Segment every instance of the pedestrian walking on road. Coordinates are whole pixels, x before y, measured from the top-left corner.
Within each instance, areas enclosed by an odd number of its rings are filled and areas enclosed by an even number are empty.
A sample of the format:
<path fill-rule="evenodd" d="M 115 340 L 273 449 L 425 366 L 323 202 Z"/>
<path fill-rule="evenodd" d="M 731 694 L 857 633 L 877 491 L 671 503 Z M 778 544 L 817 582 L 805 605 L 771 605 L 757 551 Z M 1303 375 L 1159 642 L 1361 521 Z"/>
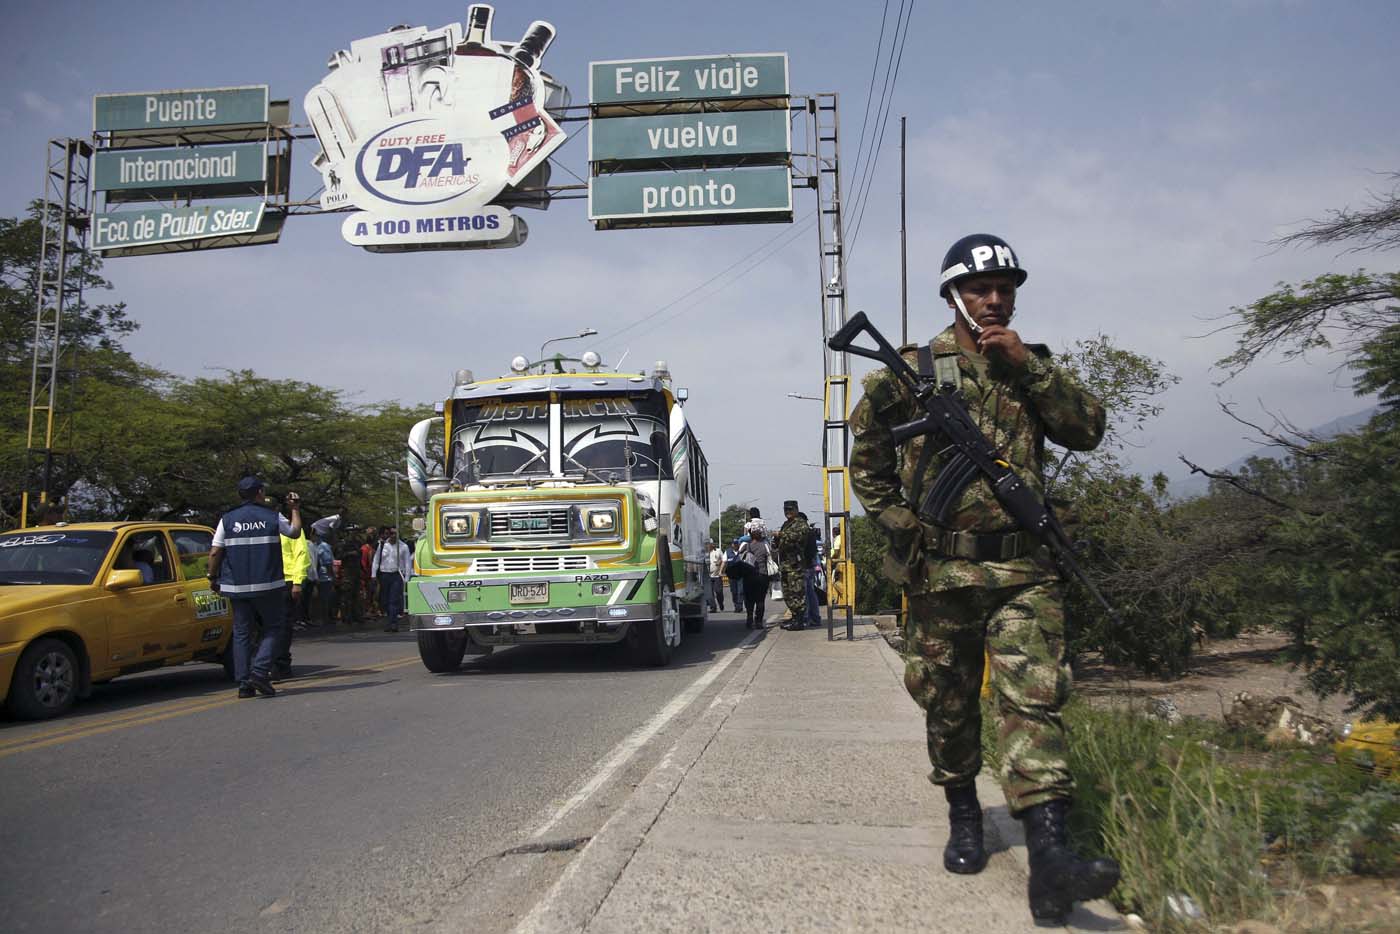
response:
<path fill-rule="evenodd" d="M 708 604 L 711 611 L 724 611 L 724 594 L 723 577 L 725 561 L 725 556 L 714 541 L 710 539 L 707 543 L 708 552 L 707 556 L 709 579 L 709 591 L 707 595 Z"/>
<path fill-rule="evenodd" d="M 1063 592 L 1059 574 L 1043 547 L 1007 513 L 980 477 L 965 487 L 943 523 L 918 511 L 943 470 L 961 467 L 942 437 L 918 436 L 896 444 L 891 430 L 924 415 L 924 410 L 887 367 L 866 376 L 863 397 L 852 414 L 851 486 L 891 541 L 884 573 L 903 586 L 908 599 L 905 684 L 925 712 L 932 782 L 944 788 L 952 828 L 943 863 L 950 872 L 972 874 L 986 866 L 981 809 L 973 782 L 982 765 L 980 687 L 987 656 L 1002 765 L 1000 776 L 1009 809 L 1025 824 L 1030 870 L 1028 895 L 1032 916 L 1038 923 L 1063 925 L 1074 902 L 1106 896 L 1119 880 L 1119 867 L 1110 859 L 1083 860 L 1068 848 L 1065 822 L 1074 787 L 1067 760 L 1068 739 L 1060 712 L 1072 688 L 1065 643 Z M 1018 290 L 1028 276 L 1009 245 L 998 237 L 978 233 L 955 242 L 943 261 L 940 294 L 952 315 L 952 323 L 927 345 L 906 345 L 900 353 L 926 381 L 956 385 L 972 419 L 1035 495 L 1044 495 L 1044 441 L 1078 452 L 1096 448 L 1105 430 L 1105 407 L 1065 369 L 1055 365 L 1045 345 L 1026 344 L 1010 326 Z"/>
<path fill-rule="evenodd" d="M 797 500 L 786 500 L 783 506 L 785 521 L 775 537 L 779 558 L 782 594 L 789 613 L 788 618 L 780 625 L 785 629 L 801 630 L 805 628 L 807 618 L 806 603 L 804 554 L 809 536 L 809 527 L 805 520 L 800 519 Z"/>
<path fill-rule="evenodd" d="M 302 529 L 298 495 L 288 492 L 286 502 L 291 518 L 285 518 L 267 504 L 262 480 L 250 476 L 242 479 L 237 487 L 243 504 L 221 516 L 214 535 L 208 568 L 211 589 L 230 599 L 233 611 L 233 657 L 239 697 L 252 697 L 256 692 L 270 697 L 277 693 L 271 682 L 272 663 L 286 626 L 286 582 L 282 567 L 281 536 L 297 537 Z M 253 632 L 261 626 L 261 637 L 254 655 Z"/>
<path fill-rule="evenodd" d="M 747 567 L 743 582 L 747 629 L 764 629 L 765 606 L 771 577 L 776 568 L 776 556 L 767 539 L 766 533 L 761 523 L 754 525 L 749 533 L 749 541 L 741 545 L 741 559 Z"/>
<path fill-rule="evenodd" d="M 728 578 L 731 602 L 736 613 L 744 606 L 742 585 L 743 586 L 742 576 L 736 572 L 736 565 L 740 560 L 740 538 L 734 538 L 724 553 L 724 561 L 725 573 Z"/>
<path fill-rule="evenodd" d="M 388 528 L 386 537 L 375 553 L 372 570 L 377 580 L 381 603 L 387 616 L 385 632 L 398 632 L 398 618 L 403 610 L 403 599 L 405 586 L 412 567 L 412 557 L 408 545 L 398 540 L 397 528 Z"/>
<path fill-rule="evenodd" d="M 332 610 L 334 603 L 335 569 L 335 560 L 331 545 L 313 528 L 311 535 L 312 559 L 316 590 L 314 605 L 314 615 L 319 624 L 325 626 L 333 625 Z"/>

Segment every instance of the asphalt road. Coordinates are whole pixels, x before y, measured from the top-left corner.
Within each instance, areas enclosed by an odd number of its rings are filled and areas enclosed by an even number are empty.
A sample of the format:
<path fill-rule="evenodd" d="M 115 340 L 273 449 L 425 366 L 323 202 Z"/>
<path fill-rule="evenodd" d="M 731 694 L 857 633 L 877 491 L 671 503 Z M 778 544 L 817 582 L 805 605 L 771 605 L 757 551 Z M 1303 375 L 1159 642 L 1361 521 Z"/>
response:
<path fill-rule="evenodd" d="M 0 721 L 0 926 L 7 931 L 395 931 L 440 922 L 464 931 L 508 931 L 553 881 L 738 666 L 700 679 L 739 654 L 749 632 L 734 615 L 717 615 L 702 634 L 689 635 L 668 669 L 637 669 L 618 648 L 519 647 L 466 663 L 458 674 L 431 675 L 420 664 L 412 636 L 363 633 L 303 641 L 293 649 L 297 676 L 274 698 L 239 700 L 215 666 L 189 666 L 136 676 L 104 685 L 67 717 L 38 724 Z"/>

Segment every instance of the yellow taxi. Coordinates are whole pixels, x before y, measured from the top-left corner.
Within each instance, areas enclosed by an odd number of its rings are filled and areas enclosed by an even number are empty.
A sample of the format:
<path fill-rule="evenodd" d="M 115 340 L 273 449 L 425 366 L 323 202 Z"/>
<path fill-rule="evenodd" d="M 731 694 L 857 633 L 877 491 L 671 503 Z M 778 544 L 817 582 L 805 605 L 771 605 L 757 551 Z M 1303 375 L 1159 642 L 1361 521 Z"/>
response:
<path fill-rule="evenodd" d="M 158 522 L 120 522 L 45 526 L 0 534 L 0 694 L 13 717 L 38 720 L 63 714 L 94 685 L 130 673 L 193 661 L 220 662 L 231 675 L 232 612 L 228 600 L 210 590 L 206 576 L 213 530 L 199 525 Z"/>
<path fill-rule="evenodd" d="M 1381 777 L 1400 781 L 1400 724 L 1379 720 L 1345 724 L 1340 738 L 1334 745 L 1334 752 L 1338 762 L 1355 769 Z"/>

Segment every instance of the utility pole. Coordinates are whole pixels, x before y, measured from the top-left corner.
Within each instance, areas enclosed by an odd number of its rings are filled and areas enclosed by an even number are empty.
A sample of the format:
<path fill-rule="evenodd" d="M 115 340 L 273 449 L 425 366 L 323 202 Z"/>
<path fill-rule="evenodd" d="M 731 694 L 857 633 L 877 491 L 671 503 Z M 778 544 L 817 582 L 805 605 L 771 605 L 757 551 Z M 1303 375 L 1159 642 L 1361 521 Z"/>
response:
<path fill-rule="evenodd" d="M 908 330 L 908 302 L 907 257 L 906 194 L 906 117 L 901 115 L 900 146 L 900 228 L 901 250 L 901 346 L 909 342 Z"/>

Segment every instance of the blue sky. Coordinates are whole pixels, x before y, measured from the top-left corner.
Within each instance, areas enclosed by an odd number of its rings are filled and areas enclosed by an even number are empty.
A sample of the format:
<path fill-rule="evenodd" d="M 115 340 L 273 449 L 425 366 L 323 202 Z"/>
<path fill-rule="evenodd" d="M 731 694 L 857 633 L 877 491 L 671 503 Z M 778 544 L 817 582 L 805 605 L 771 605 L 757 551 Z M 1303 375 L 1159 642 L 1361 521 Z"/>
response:
<path fill-rule="evenodd" d="M 1164 361 L 1182 380 L 1129 455 L 1137 469 L 1183 475 L 1177 456 L 1224 465 L 1255 445 L 1216 409 L 1222 399 L 1256 420 L 1273 411 L 1307 427 L 1362 408 L 1332 357 L 1267 362 L 1223 387 L 1209 363 L 1230 350 L 1226 336 L 1203 338 L 1211 319 L 1288 281 L 1361 265 L 1391 269 L 1394 256 L 1340 256 L 1328 251 L 1272 250 L 1266 241 L 1338 206 L 1360 206 L 1400 165 L 1394 90 L 1400 83 L 1400 5 L 1387 2 L 932 3 L 917 2 L 874 184 L 849 271 L 851 306 L 898 330 L 897 116 L 909 116 L 911 332 L 929 336 L 950 318 L 934 290 L 941 253 L 962 233 L 985 230 L 1006 236 L 1030 271 L 1015 323 L 1025 338 L 1060 348 L 1098 332 Z M 801 235 L 739 279 L 731 273 L 670 309 L 665 325 L 609 334 L 664 306 L 784 232 L 769 226 L 594 233 L 578 201 L 527 214 L 531 240 L 519 250 L 377 256 L 342 242 L 338 217 L 292 218 L 278 246 L 110 261 L 105 270 L 142 329 L 128 344 L 142 360 L 190 376 L 228 366 L 338 386 L 362 401 L 430 402 L 445 395 L 457 367 L 491 375 L 547 338 L 594 326 L 604 356 L 644 365 L 663 357 L 692 395 L 688 410 L 729 500 L 755 499 L 773 511 L 791 495 L 817 508 L 818 471 L 796 465 L 820 459 L 820 408 L 785 393 L 819 393 L 821 368 L 815 234 Z M 323 75 L 327 54 L 399 21 L 435 27 L 464 16 L 466 3 L 349 3 L 7 3 L 8 53 L 0 62 L 0 212 L 12 216 L 38 194 L 45 138 L 89 133 L 93 93 L 267 83 L 302 122 L 301 98 Z M 839 91 L 846 173 L 853 169 L 883 3 L 535 3 L 498 3 L 495 32 L 504 37 L 544 18 L 559 29 L 544 66 L 585 101 L 589 60 L 749 51 L 788 51 L 794 92 Z M 294 149 L 293 193 L 308 196 L 318 185 L 311 142 Z M 586 175 L 587 132 L 576 124 L 555 161 Z M 799 218 L 813 206 L 797 193 Z"/>

